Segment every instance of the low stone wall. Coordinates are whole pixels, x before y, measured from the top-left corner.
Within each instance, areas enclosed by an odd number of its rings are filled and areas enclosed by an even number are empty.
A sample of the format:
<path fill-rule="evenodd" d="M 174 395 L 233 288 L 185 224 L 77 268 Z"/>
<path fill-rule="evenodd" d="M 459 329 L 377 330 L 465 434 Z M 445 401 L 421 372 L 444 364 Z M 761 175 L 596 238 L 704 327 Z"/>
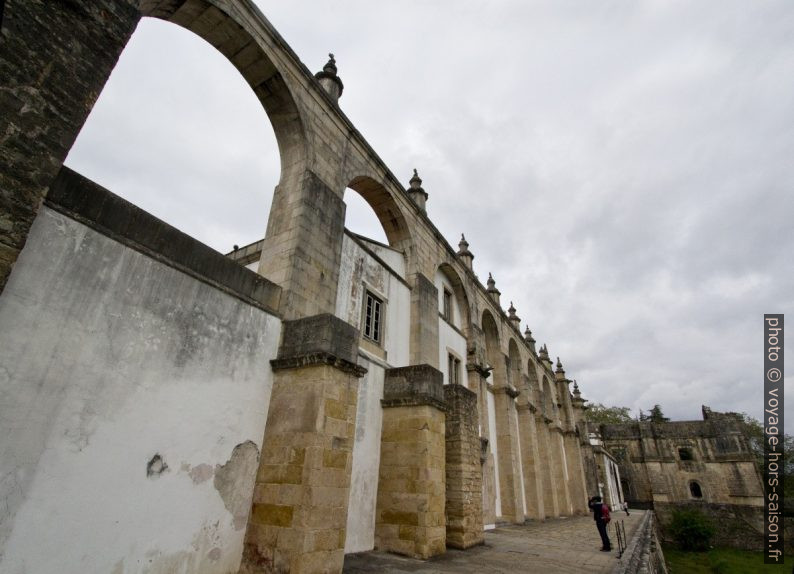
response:
<path fill-rule="evenodd" d="M 665 541 L 672 541 L 667 528 L 671 521 L 674 509 L 697 510 L 709 518 L 715 527 L 715 534 L 711 545 L 729 547 L 738 549 L 759 551 L 763 549 L 764 544 L 763 531 L 764 524 L 763 507 L 752 506 L 706 503 L 698 502 L 670 504 L 657 502 L 654 506 L 659 523 L 662 537 Z"/>
<path fill-rule="evenodd" d="M 657 573 L 666 574 L 667 570 L 666 565 L 659 541 L 655 517 L 653 511 L 645 511 L 644 515 L 640 524 L 634 532 L 623 555 L 613 569 L 611 574 L 653 574 Z"/>

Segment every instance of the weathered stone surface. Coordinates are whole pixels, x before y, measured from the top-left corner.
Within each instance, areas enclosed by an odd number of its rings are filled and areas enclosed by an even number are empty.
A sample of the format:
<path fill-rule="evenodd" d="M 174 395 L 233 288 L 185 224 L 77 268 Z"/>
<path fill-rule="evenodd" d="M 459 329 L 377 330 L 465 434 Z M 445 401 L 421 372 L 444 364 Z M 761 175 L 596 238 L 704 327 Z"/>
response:
<path fill-rule="evenodd" d="M 49 206 L 90 226 L 132 248 L 235 295 L 245 301 L 259 306 L 273 314 L 278 312 L 281 288 L 265 278 L 238 265 L 221 254 L 64 166 L 53 181 L 46 201 Z"/>
<path fill-rule="evenodd" d="M 408 403 L 384 409 L 381 442 L 381 456 L 376 513 L 375 548 L 421 558 L 427 558 L 444 552 L 446 543 L 445 514 L 445 432 L 444 411 L 428 404 Z"/>
<path fill-rule="evenodd" d="M 445 507 L 446 519 L 446 543 L 448 547 L 464 549 L 483 542 L 482 485 L 482 467 L 480 461 L 480 442 L 478 430 L 477 395 L 460 385 L 448 385 L 443 388 L 447 408 L 445 429 L 446 497 Z"/>
<path fill-rule="evenodd" d="M 134 1 L 80 0 L 50 3 L 19 0 L 5 3 L 3 7 L 2 31 L 0 35 L 0 76 L 4 80 L 0 92 L 0 245 L 4 249 L 0 260 L 0 293 L 4 287 L 17 253 L 21 250 L 42 199 L 61 165 L 140 17 Z"/>
<path fill-rule="evenodd" d="M 437 366 L 438 356 L 438 290 L 430 279 L 421 273 L 416 273 L 411 293 L 411 364 L 426 364 Z"/>
<path fill-rule="evenodd" d="M 357 355 L 359 334 L 356 328 L 331 314 L 326 313 L 295 320 L 285 321 L 281 344 L 278 358 L 283 359 L 324 352 L 335 356 L 341 359 L 354 363 Z"/>
<path fill-rule="evenodd" d="M 384 407 L 418 405 L 433 405 L 440 409 L 444 409 L 443 374 L 429 364 L 388 369 L 385 374 L 384 389 L 384 397 L 381 403 Z"/>
<path fill-rule="evenodd" d="M 357 396 L 357 376 L 326 364 L 276 370 L 250 520 L 247 532 L 241 572 L 285 572 L 300 573 L 341 571 L 343 558 Z"/>

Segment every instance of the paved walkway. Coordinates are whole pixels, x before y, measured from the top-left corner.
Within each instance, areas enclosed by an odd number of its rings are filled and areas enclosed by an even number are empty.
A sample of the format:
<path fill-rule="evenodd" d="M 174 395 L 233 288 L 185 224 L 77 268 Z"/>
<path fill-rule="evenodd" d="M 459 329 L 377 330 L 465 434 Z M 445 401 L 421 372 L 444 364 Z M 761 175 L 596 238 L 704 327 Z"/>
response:
<path fill-rule="evenodd" d="M 367 552 L 346 556 L 343 573 L 347 574 L 380 573 L 412 573 L 433 574 L 437 573 L 488 574 L 534 573 L 551 574 L 609 573 L 617 562 L 617 544 L 614 527 L 610 525 L 609 529 L 613 552 L 600 552 L 600 539 L 592 516 L 552 519 L 542 522 L 529 522 L 523 525 L 509 525 L 486 532 L 485 544 L 463 551 L 448 549 L 447 553 L 426 561 L 412 559 L 380 552 Z M 629 541 L 644 512 L 635 510 L 627 517 L 622 513 L 613 513 L 613 522 L 623 520 Z"/>

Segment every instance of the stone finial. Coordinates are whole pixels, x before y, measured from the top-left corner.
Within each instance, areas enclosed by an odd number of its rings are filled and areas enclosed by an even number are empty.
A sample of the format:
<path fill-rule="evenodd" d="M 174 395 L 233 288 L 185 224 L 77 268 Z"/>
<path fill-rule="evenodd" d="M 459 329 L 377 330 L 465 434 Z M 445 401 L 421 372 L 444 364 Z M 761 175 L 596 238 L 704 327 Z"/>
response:
<path fill-rule="evenodd" d="M 524 338 L 532 353 L 536 353 L 535 346 L 535 340 L 532 336 L 532 332 L 527 325 L 524 335 Z"/>
<path fill-rule="evenodd" d="M 583 409 L 585 404 L 587 401 L 583 399 L 576 380 L 573 380 L 574 386 L 572 395 L 573 397 L 571 401 L 573 407 L 576 408 Z"/>
<path fill-rule="evenodd" d="M 408 181 L 412 189 L 419 189 L 421 186 L 423 180 L 419 177 L 418 172 L 416 168 L 414 168 L 412 178 Z"/>
<path fill-rule="evenodd" d="M 458 256 L 469 269 L 473 271 L 473 263 L 474 255 L 470 252 L 469 248 L 469 244 L 466 240 L 464 234 L 461 234 L 461 239 L 459 243 L 459 249 L 457 253 Z"/>
<path fill-rule="evenodd" d="M 555 373 L 563 376 L 561 377 L 564 378 L 565 372 L 565 371 L 559 357 L 557 357 Z"/>
<path fill-rule="evenodd" d="M 407 192 L 411 198 L 417 205 L 424 214 L 426 211 L 426 203 L 429 196 L 425 190 L 421 187 L 422 181 L 418 174 L 417 169 L 413 169 L 413 176 L 409 181 L 409 186 Z"/>
<path fill-rule="evenodd" d="M 324 66 L 322 71 L 315 74 L 315 77 L 334 102 L 338 104 L 338 100 L 341 96 L 343 89 L 343 84 L 337 73 L 337 68 L 334 55 L 330 52 L 329 60 Z"/>
<path fill-rule="evenodd" d="M 547 348 L 545 342 L 540 349 L 539 354 L 539 358 L 543 361 L 548 361 L 550 362 Z"/>
<path fill-rule="evenodd" d="M 337 68 L 335 60 L 333 53 L 329 53 L 329 60 L 323 68 L 323 71 L 328 72 L 326 73 L 337 75 Z"/>
<path fill-rule="evenodd" d="M 510 305 L 508 312 L 508 319 L 518 331 L 520 327 L 520 318 L 516 314 L 516 310 L 511 300 Z"/>
<path fill-rule="evenodd" d="M 495 286 L 495 281 L 492 276 L 490 271 L 487 282 L 487 293 L 496 304 L 500 306 L 500 292 Z"/>

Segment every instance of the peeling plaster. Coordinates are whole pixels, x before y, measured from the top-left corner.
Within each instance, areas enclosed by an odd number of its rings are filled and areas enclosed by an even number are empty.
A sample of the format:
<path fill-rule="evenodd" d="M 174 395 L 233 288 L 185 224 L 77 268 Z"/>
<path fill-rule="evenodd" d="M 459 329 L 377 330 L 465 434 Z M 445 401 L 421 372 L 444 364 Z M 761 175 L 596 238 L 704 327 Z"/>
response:
<path fill-rule="evenodd" d="M 241 530 L 245 528 L 252 500 L 254 484 L 259 460 L 259 452 L 257 447 L 252 441 L 248 440 L 236 446 L 226 464 L 215 466 L 215 474 L 214 485 L 220 495 L 227 510 L 232 514 L 234 530 Z"/>

